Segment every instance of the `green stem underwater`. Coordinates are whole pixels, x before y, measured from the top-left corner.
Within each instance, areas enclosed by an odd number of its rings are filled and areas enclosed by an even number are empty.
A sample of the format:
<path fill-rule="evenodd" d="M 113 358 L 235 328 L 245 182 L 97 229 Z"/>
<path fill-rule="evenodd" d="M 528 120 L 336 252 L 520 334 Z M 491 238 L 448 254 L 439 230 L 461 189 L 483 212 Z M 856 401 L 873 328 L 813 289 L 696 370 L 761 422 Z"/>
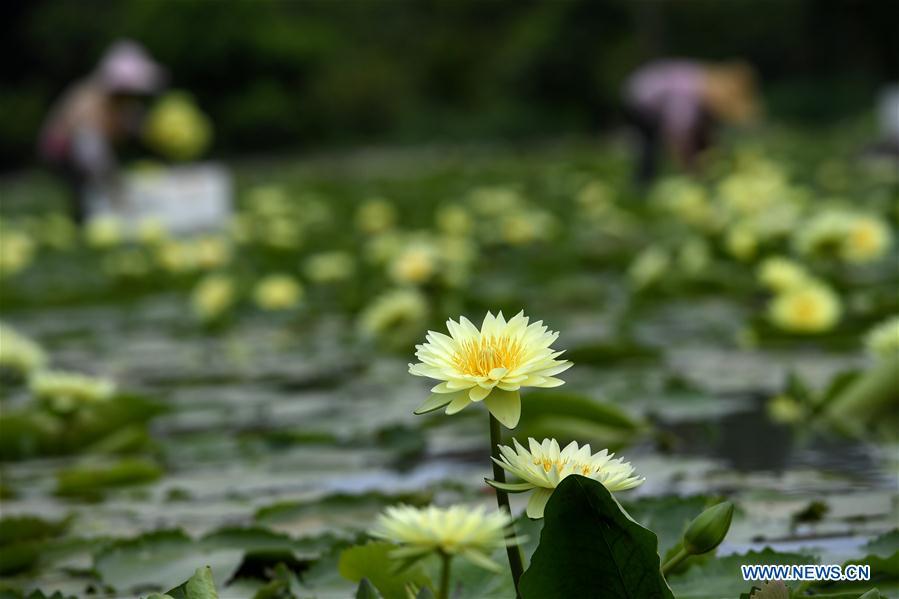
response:
<path fill-rule="evenodd" d="M 682 548 L 680 548 L 677 553 L 668 560 L 662 567 L 662 573 L 667 576 L 672 570 L 689 557 L 689 554 Z"/>
<path fill-rule="evenodd" d="M 507 546 L 507 554 L 517 598 L 520 597 L 519 588 L 519 581 L 523 571 L 523 564 L 520 550 L 517 541 Z M 490 432 L 491 456 L 499 460 L 499 446 L 502 440 L 501 423 L 490 413 Z M 500 489 L 495 489 L 499 509 L 504 510 L 511 515 L 508 493 Z M 506 483 L 504 470 L 492 459 L 493 479 L 501 483 Z M 507 538 L 514 540 L 516 536 L 513 524 L 508 531 Z"/>

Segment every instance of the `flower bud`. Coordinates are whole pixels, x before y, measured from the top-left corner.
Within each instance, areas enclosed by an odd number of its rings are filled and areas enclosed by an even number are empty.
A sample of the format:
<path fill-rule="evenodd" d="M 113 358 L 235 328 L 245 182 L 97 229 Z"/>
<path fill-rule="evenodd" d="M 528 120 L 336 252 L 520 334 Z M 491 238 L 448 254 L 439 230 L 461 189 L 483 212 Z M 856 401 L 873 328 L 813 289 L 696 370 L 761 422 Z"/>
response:
<path fill-rule="evenodd" d="M 724 539 L 730 527 L 734 509 L 732 502 L 722 502 L 704 511 L 691 522 L 684 535 L 683 542 L 683 547 L 686 553 L 692 555 L 698 555 L 706 553 L 717 547 Z"/>

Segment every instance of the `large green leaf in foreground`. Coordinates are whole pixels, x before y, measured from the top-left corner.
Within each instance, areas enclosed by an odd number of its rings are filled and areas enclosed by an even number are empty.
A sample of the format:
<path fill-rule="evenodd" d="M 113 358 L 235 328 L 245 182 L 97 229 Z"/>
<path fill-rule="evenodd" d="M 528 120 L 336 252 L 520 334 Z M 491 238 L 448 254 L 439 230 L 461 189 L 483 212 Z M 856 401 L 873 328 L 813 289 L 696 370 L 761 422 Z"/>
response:
<path fill-rule="evenodd" d="M 601 483 L 581 476 L 569 476 L 559 485 L 548 502 L 540 542 L 530 566 L 521 579 L 520 589 L 523 599 L 543 599 L 579 597 L 602 597 L 606 599 L 673 599 L 673 595 L 661 574 L 657 539 L 655 535 L 632 520 Z"/>

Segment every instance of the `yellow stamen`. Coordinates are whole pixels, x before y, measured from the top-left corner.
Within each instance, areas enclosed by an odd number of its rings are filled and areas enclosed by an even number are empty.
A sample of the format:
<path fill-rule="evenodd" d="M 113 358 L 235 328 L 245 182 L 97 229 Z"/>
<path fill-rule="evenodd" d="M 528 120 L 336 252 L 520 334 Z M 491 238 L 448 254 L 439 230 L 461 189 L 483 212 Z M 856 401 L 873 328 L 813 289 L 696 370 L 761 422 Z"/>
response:
<path fill-rule="evenodd" d="M 460 350 L 453 355 L 453 363 L 461 373 L 477 376 L 487 376 L 495 368 L 513 369 L 520 363 L 522 351 L 521 341 L 517 339 L 513 340 L 506 336 L 498 337 L 492 335 L 488 336 L 481 336 L 461 343 Z"/>

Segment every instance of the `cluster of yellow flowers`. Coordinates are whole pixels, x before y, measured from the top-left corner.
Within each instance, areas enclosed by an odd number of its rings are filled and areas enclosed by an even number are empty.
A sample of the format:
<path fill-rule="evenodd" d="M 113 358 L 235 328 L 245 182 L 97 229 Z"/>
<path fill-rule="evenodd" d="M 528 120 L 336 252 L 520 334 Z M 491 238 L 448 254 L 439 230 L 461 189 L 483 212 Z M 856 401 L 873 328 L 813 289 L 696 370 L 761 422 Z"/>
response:
<path fill-rule="evenodd" d="M 840 209 L 831 209 L 815 215 L 798 230 L 794 238 L 794 244 L 798 252 L 804 255 L 827 257 L 835 257 L 850 263 L 862 263 L 875 261 L 885 256 L 892 245 L 892 232 L 885 222 L 876 217 Z"/>
<path fill-rule="evenodd" d="M 899 357 L 899 315 L 895 315 L 874 326 L 865 336 L 864 342 L 868 352 L 876 358 L 885 360 Z"/>
<path fill-rule="evenodd" d="M 825 332 L 833 328 L 839 321 L 842 311 L 842 304 L 838 295 L 824 282 L 816 278 L 801 264 L 782 256 L 772 256 L 762 261 L 757 268 L 757 277 L 760 283 L 775 294 L 769 303 L 768 314 L 770 321 L 776 326 L 786 331 L 804 334 Z"/>
<path fill-rule="evenodd" d="M 110 400 L 116 391 L 116 384 L 110 379 L 86 375 L 74 372 L 47 370 L 41 370 L 33 374 L 29 380 L 29 387 L 32 393 L 39 401 L 44 402 L 51 411 L 62 414 L 68 413 L 76 410 L 83 405 Z"/>
<path fill-rule="evenodd" d="M 558 359 L 562 352 L 551 348 L 558 336 L 539 321 L 533 323 L 521 312 L 507 321 L 502 314 L 488 312 L 478 328 L 464 316 L 446 323 L 448 334 L 428 331 L 425 343 L 415 346 L 419 363 L 408 365 L 411 374 L 441 381 L 431 389 L 431 396 L 414 412 L 420 414 L 444 408 L 447 414 L 455 414 L 473 403 L 484 402 L 492 417 L 510 429 L 517 426 L 521 410 L 520 389 L 524 387 L 555 387 L 564 383 L 555 376 L 573 366 L 570 362 Z M 416 559 L 432 553 L 442 555 L 446 575 L 450 558 L 459 554 L 485 569 L 497 570 L 498 566 L 490 557 L 491 551 L 516 542 L 510 514 L 504 508 L 490 514 L 483 509 L 463 506 L 416 508 L 402 505 L 388 508 L 379 518 L 370 534 L 400 545 L 391 555 L 398 559 Z M 568 476 L 579 475 L 598 481 L 610 491 L 628 490 L 642 484 L 643 478 L 635 475 L 632 465 L 604 450 L 593 453 L 589 445 L 580 446 L 575 441 L 561 449 L 556 439 L 544 439 L 541 443 L 529 437 L 527 449 L 513 438 L 513 447 L 499 446 L 492 459 L 503 469 L 515 474 L 523 482 L 507 483 L 502 480 L 487 480 L 500 494 L 533 491 L 525 512 L 530 518 L 540 519 L 555 488 Z"/>
<path fill-rule="evenodd" d="M 0 323 L 0 370 L 8 371 L 20 377 L 26 377 L 32 373 L 43 368 L 47 362 L 47 357 L 41 346 L 28 337 L 22 334 L 7 324 Z"/>
<path fill-rule="evenodd" d="M 209 146 L 212 136 L 212 128 L 210 120 L 199 109 L 187 93 L 174 91 L 168 93 L 159 99 L 148 114 L 143 134 L 147 143 L 161 154 L 173 160 L 188 161 L 199 157 Z"/>
<path fill-rule="evenodd" d="M 4 374 L 10 373 L 20 379 L 27 381 L 29 389 L 34 398 L 50 411 L 62 415 L 71 413 L 85 405 L 109 400 L 116 392 L 116 383 L 109 378 L 92 376 L 74 372 L 48 369 L 49 357 L 42 347 L 36 342 L 7 324 L 0 322 L 0 370 Z"/>

